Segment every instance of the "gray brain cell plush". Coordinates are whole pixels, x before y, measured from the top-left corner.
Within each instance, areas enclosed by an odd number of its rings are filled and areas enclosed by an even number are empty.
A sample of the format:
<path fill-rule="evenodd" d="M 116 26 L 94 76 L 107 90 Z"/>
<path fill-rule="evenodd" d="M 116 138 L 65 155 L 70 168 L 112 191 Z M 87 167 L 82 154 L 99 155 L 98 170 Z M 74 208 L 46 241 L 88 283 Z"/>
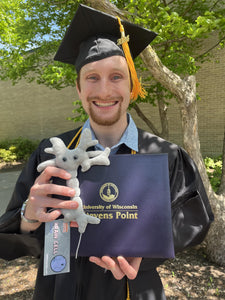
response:
<path fill-rule="evenodd" d="M 69 222 L 73 221 L 77 222 L 78 226 L 78 230 L 80 233 L 84 233 L 86 229 L 87 223 L 95 224 L 99 224 L 101 219 L 85 214 L 83 209 L 83 205 L 82 200 L 80 197 L 80 193 L 79 182 L 77 178 L 78 168 L 81 167 L 81 171 L 84 172 L 90 169 L 94 165 L 104 165 L 108 166 L 110 162 L 108 157 L 110 152 L 110 148 L 107 148 L 103 151 L 87 151 L 88 148 L 97 144 L 98 144 L 98 140 L 92 140 L 91 133 L 89 129 L 84 129 L 81 134 L 79 145 L 74 149 L 68 149 L 60 138 L 54 137 L 51 138 L 52 147 L 49 148 L 45 148 L 45 152 L 55 155 L 55 158 L 45 161 L 39 164 L 37 168 L 39 172 L 43 171 L 47 166 L 53 166 L 58 167 L 64 169 L 71 174 L 71 179 L 67 180 L 67 186 L 74 188 L 76 192 L 75 196 L 70 199 L 78 202 L 79 206 L 78 208 L 73 210 L 69 209 L 61 209 L 65 222 Z"/>

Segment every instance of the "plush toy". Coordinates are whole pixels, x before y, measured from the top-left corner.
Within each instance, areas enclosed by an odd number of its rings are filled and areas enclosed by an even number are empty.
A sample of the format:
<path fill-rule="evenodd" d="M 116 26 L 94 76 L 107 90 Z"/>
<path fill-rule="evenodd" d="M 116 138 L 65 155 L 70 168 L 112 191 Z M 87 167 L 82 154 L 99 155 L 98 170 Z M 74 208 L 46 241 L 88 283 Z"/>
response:
<path fill-rule="evenodd" d="M 88 223 L 95 224 L 99 224 L 101 219 L 85 214 L 83 209 L 83 205 L 82 200 L 80 197 L 80 193 L 79 182 L 77 178 L 78 169 L 81 165 L 81 171 L 85 172 L 89 169 L 94 165 L 109 165 L 110 162 L 108 157 L 111 149 L 107 148 L 103 151 L 87 151 L 88 148 L 97 144 L 98 144 L 98 140 L 92 140 L 91 131 L 88 129 L 84 129 L 81 134 L 80 142 L 77 148 L 71 150 L 66 147 L 64 143 L 60 138 L 54 137 L 50 139 L 52 146 L 51 148 L 46 148 L 45 151 L 47 153 L 54 154 L 55 158 L 45 161 L 39 164 L 37 168 L 39 172 L 43 171 L 47 166 L 55 166 L 64 169 L 71 174 L 71 179 L 67 180 L 67 186 L 74 188 L 76 192 L 75 196 L 71 200 L 78 201 L 79 207 L 73 210 L 67 209 L 61 209 L 65 222 L 69 222 L 73 221 L 77 222 L 78 226 L 78 230 L 81 234 L 85 232 Z"/>

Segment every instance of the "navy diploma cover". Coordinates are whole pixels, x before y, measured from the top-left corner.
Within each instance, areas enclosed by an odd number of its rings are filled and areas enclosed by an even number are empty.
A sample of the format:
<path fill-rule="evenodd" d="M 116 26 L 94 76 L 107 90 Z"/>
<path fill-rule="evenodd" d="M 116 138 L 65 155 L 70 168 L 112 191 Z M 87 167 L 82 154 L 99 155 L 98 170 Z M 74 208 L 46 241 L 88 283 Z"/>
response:
<path fill-rule="evenodd" d="M 85 212 L 101 219 L 100 224 L 96 225 L 88 224 L 85 232 L 82 236 L 81 243 L 79 249 L 78 256 L 96 256 L 100 257 L 106 255 L 113 257 L 120 255 L 127 257 L 174 258 L 174 250 L 172 230 L 171 209 L 168 164 L 168 158 L 167 154 L 147 154 L 127 155 L 110 155 L 110 166 L 94 166 L 88 171 L 83 173 L 80 171 L 78 177 L 80 183 L 81 195 Z M 79 241 L 79 233 L 76 228 L 71 228 L 71 249 L 72 255 L 74 255 Z"/>

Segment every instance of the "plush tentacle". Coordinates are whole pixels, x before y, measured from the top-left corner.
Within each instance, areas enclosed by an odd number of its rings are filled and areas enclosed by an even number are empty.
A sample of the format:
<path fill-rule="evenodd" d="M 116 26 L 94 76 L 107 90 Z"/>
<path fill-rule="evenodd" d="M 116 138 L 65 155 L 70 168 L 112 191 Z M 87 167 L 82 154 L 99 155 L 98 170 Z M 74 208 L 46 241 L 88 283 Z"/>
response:
<path fill-rule="evenodd" d="M 52 160 L 48 160 L 41 163 L 37 166 L 37 171 L 40 172 L 44 170 L 47 166 L 56 166 L 55 159 L 50 159 Z"/>

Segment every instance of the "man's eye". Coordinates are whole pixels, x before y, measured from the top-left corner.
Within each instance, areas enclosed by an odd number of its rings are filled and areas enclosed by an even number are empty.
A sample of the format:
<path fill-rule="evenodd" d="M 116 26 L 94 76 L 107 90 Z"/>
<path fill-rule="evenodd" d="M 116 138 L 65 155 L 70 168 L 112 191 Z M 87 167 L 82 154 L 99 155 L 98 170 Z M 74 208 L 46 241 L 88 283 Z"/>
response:
<path fill-rule="evenodd" d="M 113 75 L 112 78 L 114 80 L 118 80 L 122 78 L 122 76 L 117 74 L 115 75 Z"/>
<path fill-rule="evenodd" d="M 86 78 L 91 81 L 96 81 L 98 79 L 97 76 L 93 75 L 89 76 Z"/>

